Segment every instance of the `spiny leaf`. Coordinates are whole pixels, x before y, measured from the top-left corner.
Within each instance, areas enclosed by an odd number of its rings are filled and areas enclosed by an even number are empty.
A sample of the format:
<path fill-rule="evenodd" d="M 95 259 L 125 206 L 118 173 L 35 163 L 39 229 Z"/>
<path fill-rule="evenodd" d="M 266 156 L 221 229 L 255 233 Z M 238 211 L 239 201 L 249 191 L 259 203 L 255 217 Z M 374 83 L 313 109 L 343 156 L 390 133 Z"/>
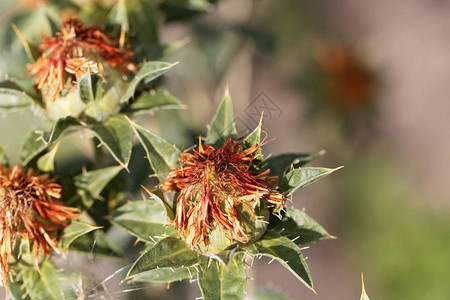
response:
<path fill-rule="evenodd" d="M 236 137 L 238 133 L 235 125 L 231 97 L 228 88 L 226 88 L 225 93 L 219 104 L 217 109 L 209 126 L 206 138 L 206 144 L 210 144 L 212 145 L 217 144 L 221 142 L 223 143 L 229 136 Z"/>
<path fill-rule="evenodd" d="M 78 237 L 76 240 L 74 240 L 70 246 L 70 251 L 73 251 L 91 255 L 93 254 L 98 255 L 106 256 L 109 258 L 113 257 L 122 259 L 123 255 L 120 250 L 111 241 L 108 237 L 103 230 L 94 230 Z"/>
<path fill-rule="evenodd" d="M 136 134 L 146 152 L 148 161 L 149 161 L 151 167 L 159 179 L 163 180 L 171 169 L 176 166 L 178 162 L 178 158 L 180 153 L 176 146 L 169 143 L 165 140 L 140 126 L 130 121 Z"/>
<path fill-rule="evenodd" d="M 93 203 L 98 197 L 107 184 L 123 169 L 119 166 L 115 166 L 87 172 L 77 175 L 74 179 L 74 184 L 76 188 L 76 195 L 71 198 L 68 202 L 70 204 L 77 203 L 80 199 L 86 208 L 90 207 Z"/>
<path fill-rule="evenodd" d="M 304 153 L 291 153 L 283 154 L 271 157 L 266 160 L 264 168 L 266 169 L 270 169 L 270 176 L 277 176 L 280 178 L 286 175 L 286 173 L 290 171 L 295 168 L 299 168 L 314 160 L 317 156 L 322 155 L 322 151 L 316 154 Z"/>
<path fill-rule="evenodd" d="M 187 279 L 191 279 L 197 274 L 197 270 L 193 267 L 180 267 L 178 268 L 163 268 L 155 269 L 148 271 L 142 273 L 132 278 L 132 282 L 140 282 L 161 283 L 170 283 Z"/>
<path fill-rule="evenodd" d="M 143 81 L 147 83 L 153 80 L 167 72 L 170 69 L 178 63 L 171 64 L 164 62 L 155 61 L 151 61 L 144 64 L 139 70 L 134 78 L 133 78 L 124 94 L 121 99 L 121 103 L 127 102 L 134 94 L 139 84 Z"/>
<path fill-rule="evenodd" d="M 90 129 L 99 140 L 109 151 L 114 158 L 125 168 L 127 168 L 131 155 L 132 147 L 133 129 L 132 127 L 124 115 L 118 114 L 110 118 L 105 122 L 95 126 Z"/>
<path fill-rule="evenodd" d="M 37 162 L 38 169 L 44 172 L 54 172 L 55 168 L 54 160 L 60 144 L 60 142 L 58 142 L 49 152 L 39 158 Z"/>
<path fill-rule="evenodd" d="M 7 287 L 9 294 L 9 295 L 12 299 L 13 300 L 30 300 L 30 297 L 27 295 L 25 287 L 23 285 L 22 287 L 23 283 L 22 281 L 16 281 L 14 282 L 8 281 Z"/>
<path fill-rule="evenodd" d="M 142 94 L 130 105 L 126 108 L 126 112 L 128 112 L 136 115 L 141 114 L 147 113 L 151 113 L 158 110 L 169 109 L 181 109 L 185 107 L 178 99 L 173 96 L 167 91 L 161 88 L 156 89 Z"/>
<path fill-rule="evenodd" d="M 9 111 L 14 110 L 29 109 L 34 100 L 25 91 L 21 90 L 19 86 L 11 82 L 2 82 L 0 85 L 0 110 L 5 110 Z"/>
<path fill-rule="evenodd" d="M 47 121 L 38 126 L 35 130 L 29 133 L 26 138 L 21 150 L 20 160 L 21 164 L 25 166 L 29 164 L 32 160 L 44 150 L 53 143 L 57 141 L 62 135 L 70 129 L 76 126 L 81 125 L 79 121 L 72 117 L 68 117 L 60 119 L 55 123 L 51 122 L 52 121 Z"/>
<path fill-rule="evenodd" d="M 81 77 L 78 81 L 78 90 L 80 98 L 84 103 L 88 103 L 93 102 L 102 97 L 102 78 L 98 75 L 87 73 Z"/>
<path fill-rule="evenodd" d="M 165 208 L 166 214 L 169 219 L 172 220 L 175 218 L 175 213 L 176 215 L 175 209 L 175 205 L 174 203 L 175 199 L 171 200 L 169 200 L 167 196 L 162 190 L 158 189 L 152 190 L 152 191 L 142 186 L 152 199 Z"/>
<path fill-rule="evenodd" d="M 39 271 L 35 269 L 28 269 L 23 272 L 23 278 L 25 286 L 27 292 L 33 300 L 61 300 L 65 299 L 58 277 L 55 266 L 51 261 L 47 259 L 40 266 Z"/>
<path fill-rule="evenodd" d="M 133 277 L 143 272 L 159 268 L 182 267 L 187 267 L 191 266 L 197 262 L 199 258 L 197 253 L 189 249 L 183 241 L 177 238 L 168 237 L 161 240 L 142 254 L 136 261 L 130 269 L 127 275 L 127 279 Z"/>
<path fill-rule="evenodd" d="M 288 207 L 286 210 L 286 214 L 281 221 L 277 228 L 282 229 L 281 235 L 286 236 L 298 245 L 302 245 L 308 243 L 314 242 L 320 240 L 330 238 L 334 238 L 319 224 L 313 219 L 307 215 L 304 211 L 296 209 L 292 207 Z"/>
<path fill-rule="evenodd" d="M 291 170 L 283 177 L 281 179 L 279 183 L 279 190 L 287 196 L 291 195 L 297 190 L 315 182 L 316 181 L 332 173 L 337 170 L 343 168 L 340 167 L 333 169 L 313 167 L 305 167 Z"/>
<path fill-rule="evenodd" d="M 251 245 L 248 249 L 249 252 L 254 255 L 258 255 L 267 256 L 278 261 L 306 286 L 314 292 L 313 284 L 309 270 L 305 260 L 302 255 L 299 247 L 289 239 L 273 231 L 268 231 L 262 238 Z"/>
<path fill-rule="evenodd" d="M 148 200 L 138 200 L 136 201 L 132 201 L 117 209 L 117 210 L 110 218 L 111 223 L 123 229 L 139 239 L 148 242 L 153 242 L 155 236 L 159 237 L 167 235 L 177 235 L 172 226 L 168 228 L 167 224 L 169 219 L 163 206 L 154 201 Z"/>
<path fill-rule="evenodd" d="M 244 144 L 246 147 L 250 147 L 254 145 L 260 145 L 261 143 L 261 138 L 262 124 L 262 120 L 263 116 L 262 115 L 258 125 L 254 130 L 254 131 L 247 135 L 244 140 Z"/>
<path fill-rule="evenodd" d="M 90 232 L 102 228 L 98 226 L 93 226 L 89 224 L 81 222 L 76 221 L 72 221 L 70 225 L 64 229 L 64 231 L 62 236 L 59 241 L 58 246 L 60 249 L 65 251 L 69 249 L 70 245 L 77 239 L 82 236 Z"/>
<path fill-rule="evenodd" d="M 236 255 L 226 266 L 214 260 L 209 263 L 207 258 L 203 258 L 200 271 L 198 275 L 200 289 L 204 300 L 223 300 L 234 299 L 238 300 L 244 298 L 247 278 L 245 268 L 245 264 L 242 259 L 242 255 Z"/>

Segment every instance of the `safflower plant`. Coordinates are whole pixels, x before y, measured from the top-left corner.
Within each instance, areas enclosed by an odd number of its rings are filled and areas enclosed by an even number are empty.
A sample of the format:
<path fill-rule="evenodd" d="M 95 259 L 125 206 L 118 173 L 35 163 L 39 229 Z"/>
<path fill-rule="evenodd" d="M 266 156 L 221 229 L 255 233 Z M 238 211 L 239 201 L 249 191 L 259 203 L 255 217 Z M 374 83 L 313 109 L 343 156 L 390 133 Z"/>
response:
<path fill-rule="evenodd" d="M 177 63 L 164 62 L 184 43 L 165 45 L 159 43 L 157 15 L 164 11 L 166 21 L 183 20 L 207 9 L 209 1 L 187 1 L 182 5 L 175 1 L 157 1 L 157 5 L 147 0 L 89 2 L 84 6 L 75 0 L 62 5 L 63 1 L 48 1 L 24 19 L 39 16 L 39 20 L 47 25 L 45 32 L 23 27 L 28 22 L 19 22 L 12 26 L 29 60 L 20 71 L 3 70 L 12 73 L 0 85 L 0 111 L 8 113 L 19 110 L 31 110 L 43 119 L 41 124 L 26 136 L 17 161 L 11 164 L 4 150 L 0 149 L 0 285 L 7 289 L 7 297 L 12 299 L 53 300 L 94 298 L 97 288 L 77 291 L 80 277 L 73 277 L 55 262 L 54 257 L 64 258 L 69 251 L 129 259 L 111 240 L 107 233 L 114 226 L 125 230 L 146 247 L 141 255 L 126 268 L 128 272 L 123 280 L 130 283 L 169 283 L 186 279 L 197 279 L 204 299 L 243 299 L 247 280 L 246 269 L 256 257 L 266 256 L 278 261 L 306 286 L 314 292 L 312 279 L 302 252 L 304 245 L 332 237 L 327 231 L 303 211 L 288 205 L 291 194 L 338 169 L 303 167 L 319 154 L 294 153 L 272 156 L 264 156 L 263 146 L 272 140 L 263 137 L 262 122 L 247 136 L 239 136 L 234 120 L 231 98 L 227 89 L 211 122 L 205 138 L 199 138 L 198 144 L 182 152 L 172 143 L 137 124 L 136 115 L 152 115 L 157 110 L 185 108 L 180 101 L 163 88 L 161 77 Z M 57 153 L 65 137 L 74 133 L 88 139 L 96 149 L 94 158 L 87 167 L 85 161 L 77 161 L 63 171 Z M 147 184 L 138 189 L 127 186 L 127 180 L 145 182 L 129 166 L 135 146 L 145 151 L 154 185 Z M 145 190 L 150 199 L 136 200 L 135 195 Z"/>
<path fill-rule="evenodd" d="M 314 292 L 313 284 L 308 267 L 302 253 L 302 248 L 306 244 L 333 237 L 321 226 L 303 211 L 287 205 L 287 201 L 294 192 L 330 174 L 338 169 L 302 167 L 317 156 L 303 153 L 287 154 L 265 158 L 261 147 L 267 142 L 261 137 L 262 131 L 261 124 L 247 136 L 239 137 L 235 126 L 230 95 L 226 92 L 212 120 L 205 139 L 200 139 L 197 145 L 183 152 L 161 138 L 156 143 L 151 141 L 156 137 L 141 135 L 144 145 L 153 145 L 146 148 L 150 164 L 160 181 L 156 189 L 144 187 L 151 199 L 131 201 L 118 209 L 110 218 L 113 224 L 125 230 L 147 245 L 146 249 L 130 268 L 127 277 L 130 282 L 169 282 L 197 278 L 203 299 L 243 299 L 247 280 L 246 269 L 255 257 L 267 256 L 279 262 L 307 287 Z M 146 130 L 135 125 L 141 132 Z"/>

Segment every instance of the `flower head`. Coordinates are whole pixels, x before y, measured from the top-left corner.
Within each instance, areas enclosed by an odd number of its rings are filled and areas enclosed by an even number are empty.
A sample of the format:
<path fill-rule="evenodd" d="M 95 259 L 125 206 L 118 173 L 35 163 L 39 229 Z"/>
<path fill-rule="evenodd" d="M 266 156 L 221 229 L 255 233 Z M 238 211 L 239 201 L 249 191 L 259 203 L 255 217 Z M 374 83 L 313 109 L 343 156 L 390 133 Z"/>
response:
<path fill-rule="evenodd" d="M 40 47 L 42 54 L 33 65 L 29 66 L 30 73 L 37 77 L 36 82 L 36 88 L 40 90 L 43 94 L 49 94 L 54 101 L 58 94 L 64 91 L 67 78 L 77 79 L 89 72 L 95 74 L 101 73 L 104 68 L 102 64 L 105 62 L 110 66 L 125 74 L 129 71 L 135 71 L 135 66 L 128 58 L 132 56 L 132 52 L 115 47 L 119 44 L 117 40 L 95 27 L 90 27 L 86 26 L 80 21 L 74 18 L 70 18 L 63 22 L 61 28 L 54 37 L 45 37 Z"/>
<path fill-rule="evenodd" d="M 62 188 L 59 184 L 55 183 L 46 175 L 40 175 L 32 170 L 26 171 L 21 167 L 6 168 L 0 164 L 0 266 L 1 270 L 0 277 L 1 281 L 0 284 L 6 285 L 9 269 L 9 259 L 12 252 L 15 241 L 21 236 L 29 241 L 33 244 L 34 264 L 37 268 L 39 261 L 39 256 L 40 252 L 47 254 L 51 252 L 52 249 L 57 251 L 57 235 L 59 230 L 69 224 L 71 220 L 78 216 L 78 210 L 74 208 L 63 206 L 59 199 L 61 198 Z"/>
<path fill-rule="evenodd" d="M 161 184 L 162 190 L 178 192 L 176 215 L 174 223 L 182 239 L 193 249 L 201 243 L 208 247 L 210 233 L 217 230 L 223 233 L 229 241 L 242 244 L 249 242 L 255 235 L 250 229 L 249 222 L 249 215 L 258 218 L 256 207 L 269 205 L 280 207 L 284 205 L 284 197 L 278 192 L 271 188 L 273 182 L 276 178 L 268 176 L 269 170 L 261 172 L 254 171 L 252 167 L 260 149 L 258 144 L 245 149 L 241 139 L 229 138 L 221 148 L 217 149 L 213 146 L 200 144 L 192 153 L 182 153 L 179 161 L 181 166 L 172 170 Z"/>
<path fill-rule="evenodd" d="M 346 109 L 358 108 L 370 101 L 375 89 L 375 79 L 370 69 L 367 64 L 358 54 L 354 49 L 338 44 L 325 44 L 318 48 L 317 55 L 317 61 L 319 65 L 326 77 L 326 84 L 331 94 L 331 98 L 338 107 Z"/>

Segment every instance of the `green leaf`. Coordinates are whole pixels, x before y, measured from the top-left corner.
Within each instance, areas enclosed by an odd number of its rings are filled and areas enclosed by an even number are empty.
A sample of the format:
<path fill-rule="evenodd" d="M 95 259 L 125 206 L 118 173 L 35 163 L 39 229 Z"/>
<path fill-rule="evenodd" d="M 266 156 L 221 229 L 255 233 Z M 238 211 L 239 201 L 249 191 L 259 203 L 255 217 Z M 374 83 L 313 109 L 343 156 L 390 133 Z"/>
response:
<path fill-rule="evenodd" d="M 95 226 L 85 223 L 76 221 L 72 221 L 70 225 L 64 229 L 64 231 L 62 236 L 59 241 L 58 246 L 61 250 L 67 251 L 72 243 L 77 239 L 82 236 L 90 232 L 101 228 L 102 227 Z"/>
<path fill-rule="evenodd" d="M 127 107 L 126 112 L 130 113 L 135 114 L 151 113 L 158 110 L 169 109 L 181 109 L 185 107 L 178 99 L 173 96 L 167 91 L 161 88 L 157 88 L 156 90 L 151 90 L 150 92 L 146 92 L 140 95 L 132 104 Z"/>
<path fill-rule="evenodd" d="M 44 172 L 54 172 L 55 168 L 54 159 L 59 147 L 59 141 L 52 149 L 52 150 L 47 153 L 39 158 L 37 162 L 38 169 Z"/>
<path fill-rule="evenodd" d="M 78 89 L 80 98 L 84 103 L 88 103 L 93 102 L 102 97 L 103 93 L 102 86 L 102 81 L 101 76 L 88 73 L 80 78 L 78 82 Z"/>
<path fill-rule="evenodd" d="M 19 89 L 18 85 L 13 85 L 18 88 L 4 87 L 5 83 L 0 83 L 0 110 L 8 110 L 29 109 L 34 100 L 24 91 Z"/>
<path fill-rule="evenodd" d="M 114 158 L 125 168 L 127 168 L 131 155 L 132 147 L 133 131 L 132 127 L 124 115 L 118 114 L 110 118 L 105 122 L 101 124 L 97 125 L 90 129 L 99 140 L 109 151 Z"/>
<path fill-rule="evenodd" d="M 143 81 L 147 83 L 153 80 L 167 72 L 170 69 L 178 63 L 171 64 L 164 62 L 155 61 L 151 61 L 144 64 L 139 70 L 134 78 L 133 78 L 124 94 L 121 99 L 121 103 L 127 102 L 134 94 L 139 84 Z"/>
<path fill-rule="evenodd" d="M 62 290 L 54 264 L 49 260 L 45 260 L 39 268 L 39 271 L 35 269 L 28 269 L 23 272 L 23 278 L 27 292 L 33 300 L 61 300 L 65 299 L 64 294 Z"/>
<path fill-rule="evenodd" d="M 152 247 L 145 251 L 136 261 L 130 269 L 127 275 L 127 279 L 133 277 L 143 272 L 159 268 L 169 268 L 188 267 L 193 265 L 198 262 L 199 256 L 195 251 L 190 250 L 186 244 L 181 239 L 170 237 L 168 237 L 161 240 Z"/>
<path fill-rule="evenodd" d="M 164 207 L 155 201 L 147 200 L 141 200 L 137 201 L 132 201 L 117 209 L 117 210 L 110 218 L 111 223 L 123 229 L 139 239 L 148 242 L 154 242 L 154 237 L 159 237 L 169 235 L 176 235 L 176 231 L 172 227 L 168 227 L 167 224 L 169 220 Z"/>
<path fill-rule="evenodd" d="M 164 179 L 171 169 L 177 165 L 180 153 L 176 146 L 171 144 L 165 140 L 142 127 L 130 121 L 137 136 L 145 150 L 147 155 L 148 160 L 152 169 L 160 180 Z"/>
<path fill-rule="evenodd" d="M 228 265 L 224 265 L 215 260 L 210 261 L 208 266 L 208 260 L 204 257 L 199 274 L 198 273 L 199 285 L 204 300 L 227 300 L 232 299 L 239 300 L 244 298 L 247 277 L 246 275 L 245 264 L 242 259 L 242 256 L 236 255 L 229 263 Z"/>
<path fill-rule="evenodd" d="M 2 147 L 0 147 L 0 165 L 3 165 L 7 167 L 9 166 L 9 160 L 7 155 Z"/>
<path fill-rule="evenodd" d="M 301 153 L 293 153 L 283 154 L 275 156 L 268 158 L 265 162 L 265 169 L 270 169 L 270 176 L 277 176 L 281 178 L 286 175 L 286 173 L 295 168 L 299 168 L 310 162 L 316 158 L 317 156 L 322 154 L 322 151 L 317 154 Z"/>
<path fill-rule="evenodd" d="M 301 253 L 300 249 L 296 244 L 286 237 L 282 236 L 276 232 L 268 231 L 262 238 L 251 245 L 247 250 L 254 255 L 260 255 L 269 257 L 278 261 L 306 286 L 314 292 L 313 283 L 306 262 Z"/>
<path fill-rule="evenodd" d="M 221 142 L 223 143 L 229 136 L 236 137 L 238 133 L 235 125 L 231 97 L 228 88 L 226 88 L 225 93 L 223 97 L 220 102 L 218 107 L 209 126 L 206 138 L 206 144 L 210 144 L 213 145 Z"/>
<path fill-rule="evenodd" d="M 176 214 L 175 209 L 175 204 L 176 198 L 175 196 L 173 200 L 168 199 L 167 195 L 161 190 L 159 189 L 152 190 L 152 191 L 144 187 L 143 187 L 145 191 L 149 194 L 152 199 L 165 208 L 166 215 L 170 220 L 174 219 Z"/>
<path fill-rule="evenodd" d="M 324 228 L 313 219 L 307 215 L 304 211 L 296 209 L 292 207 L 289 207 L 286 209 L 287 213 L 283 218 L 280 224 L 276 227 L 284 229 L 282 230 L 281 235 L 285 236 L 294 242 L 298 245 L 309 243 L 324 239 L 333 238 Z"/>
<path fill-rule="evenodd" d="M 133 277 L 132 282 L 140 282 L 161 283 L 170 283 L 178 281 L 181 281 L 185 279 L 191 279 L 197 274 L 197 270 L 193 267 L 181 267 L 177 268 L 163 268 L 155 269 L 148 271 L 142 273 Z"/>
<path fill-rule="evenodd" d="M 78 237 L 76 240 L 74 240 L 70 246 L 69 250 L 82 253 L 91 255 L 93 254 L 111 257 L 119 258 L 123 259 L 123 255 L 119 249 L 113 244 L 103 230 L 94 230 Z"/>
<path fill-rule="evenodd" d="M 27 295 L 25 287 L 21 286 L 23 285 L 23 282 L 19 281 L 14 282 L 8 281 L 7 287 L 9 294 L 12 299 L 13 300 L 30 300 L 30 297 Z"/>
<path fill-rule="evenodd" d="M 316 181 L 332 173 L 337 170 L 343 168 L 340 167 L 333 169 L 313 167 L 305 167 L 291 170 L 283 177 L 281 179 L 279 183 L 279 190 L 287 196 L 291 195 L 297 190 L 315 182 Z"/>
<path fill-rule="evenodd" d="M 246 136 L 243 142 L 244 142 L 244 144 L 247 148 L 252 146 L 255 145 L 259 145 L 261 144 L 261 140 L 262 122 L 262 115 L 258 125 L 254 130 L 253 132 Z"/>
<path fill-rule="evenodd" d="M 53 143 L 57 141 L 67 130 L 73 127 L 80 125 L 79 121 L 74 118 L 69 116 L 65 118 L 60 119 L 55 123 L 48 121 L 38 126 L 38 128 L 30 133 L 26 138 L 24 145 L 22 146 L 20 160 L 21 164 L 25 166 L 44 150 Z"/>
<path fill-rule="evenodd" d="M 71 198 L 68 202 L 69 204 L 76 203 L 80 200 L 86 208 L 90 207 L 97 198 L 108 183 L 122 170 L 122 166 L 115 166 L 87 172 L 77 175 L 74 179 L 74 184 L 76 188 L 76 195 Z"/>

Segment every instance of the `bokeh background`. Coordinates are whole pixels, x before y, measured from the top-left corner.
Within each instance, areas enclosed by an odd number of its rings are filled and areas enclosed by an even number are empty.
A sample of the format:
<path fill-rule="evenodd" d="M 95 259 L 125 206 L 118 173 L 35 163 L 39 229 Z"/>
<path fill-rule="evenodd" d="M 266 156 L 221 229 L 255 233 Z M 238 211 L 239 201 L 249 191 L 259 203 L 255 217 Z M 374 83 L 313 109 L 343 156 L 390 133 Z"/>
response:
<path fill-rule="evenodd" d="M 181 63 L 164 79 L 168 89 L 188 106 L 185 111 L 160 112 L 153 120 L 139 120 L 182 148 L 188 147 L 199 133 L 204 133 L 226 84 L 229 86 L 240 131 L 244 133 L 256 126 L 255 116 L 264 110 L 264 131 L 277 139 L 266 146 L 267 153 L 298 152 L 318 152 L 324 148 L 328 152 L 312 163 L 316 166 L 346 167 L 321 181 L 298 192 L 293 199 L 293 205 L 304 209 L 339 239 L 322 241 L 305 250 L 318 295 L 314 295 L 276 262 L 268 264 L 269 260 L 256 261 L 250 274 L 249 291 L 260 288 L 275 288 L 284 293 L 288 299 L 358 299 L 361 293 L 360 273 L 364 272 L 367 291 L 371 299 L 450 299 L 450 204 L 449 200 L 450 156 L 450 17 L 450 0 L 371 1 L 342 0 L 338 1 L 274 0 L 220 0 L 208 12 L 187 22 L 175 22 L 161 27 L 160 38 L 167 42 L 188 38 L 190 42 L 173 57 Z M 39 119 L 30 113 L 11 113 L 0 117 L 0 143 L 14 160 L 18 157 L 17 151 L 26 133 L 36 125 Z M 148 291 L 131 292 L 112 295 L 121 299 L 191 299 L 200 296 L 194 285 L 180 284 L 167 293 L 164 287 L 155 287 Z M 80 137 L 71 137 L 58 154 L 62 160 L 78 154 L 89 156 L 89 151 Z M 9 18 L 14 10 L 21 9 L 18 1 L 2 0 L 0 5 L 1 27 L 9 26 Z M 112 270 L 96 268 L 98 278 L 105 278 Z M 1 71 L 5 56 L 0 55 L 0 75 L 7 76 Z M 80 262 L 74 258 L 73 266 Z"/>

